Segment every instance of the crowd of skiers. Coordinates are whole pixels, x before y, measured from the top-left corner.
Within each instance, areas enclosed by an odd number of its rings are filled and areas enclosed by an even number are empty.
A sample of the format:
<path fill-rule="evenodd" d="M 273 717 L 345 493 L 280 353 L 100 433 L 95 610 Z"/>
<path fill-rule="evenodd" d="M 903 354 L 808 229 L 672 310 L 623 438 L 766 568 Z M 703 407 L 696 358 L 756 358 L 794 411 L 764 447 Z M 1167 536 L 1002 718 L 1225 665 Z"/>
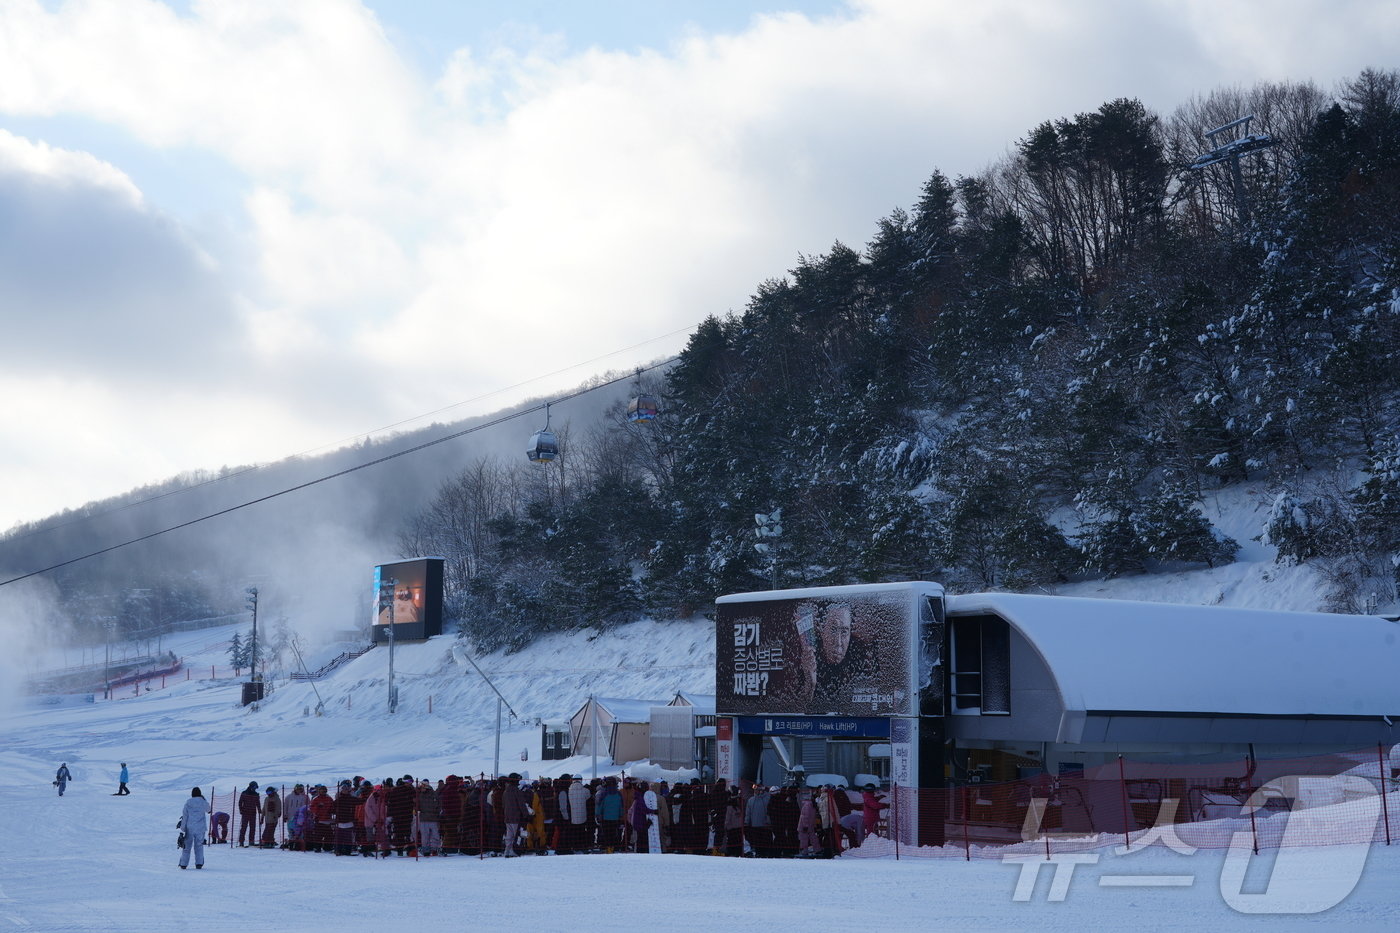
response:
<path fill-rule="evenodd" d="M 297 785 L 284 797 L 272 786 L 261 793 L 253 781 L 237 797 L 238 845 L 375 857 L 405 856 L 561 854 L 628 851 L 764 857 L 829 857 L 857 845 L 883 821 L 884 796 L 871 784 L 858 793 L 830 785 L 816 788 L 687 783 L 648 782 L 627 777 L 583 778 L 567 774 L 531 782 L 516 774 L 475 780 L 454 775 L 437 781 L 405 775 L 378 783 L 358 777 L 340 781 L 334 791 L 327 785 Z M 221 840 L 217 812 L 213 822 L 214 843 Z"/>

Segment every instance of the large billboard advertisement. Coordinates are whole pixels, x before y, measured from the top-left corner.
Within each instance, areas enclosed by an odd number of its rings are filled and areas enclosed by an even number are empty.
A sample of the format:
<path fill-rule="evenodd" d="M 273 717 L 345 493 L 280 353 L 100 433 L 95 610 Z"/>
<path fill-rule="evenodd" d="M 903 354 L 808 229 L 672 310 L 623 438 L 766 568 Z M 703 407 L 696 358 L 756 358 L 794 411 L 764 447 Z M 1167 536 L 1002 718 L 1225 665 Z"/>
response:
<path fill-rule="evenodd" d="M 915 627 L 909 591 L 884 592 L 720 602 L 717 608 L 717 709 L 724 713 L 747 715 L 768 714 L 865 716 L 918 714 L 913 665 Z"/>
<path fill-rule="evenodd" d="M 372 625 L 373 639 L 378 642 L 386 641 L 391 620 L 396 638 L 421 639 L 442 634 L 443 562 L 442 558 L 420 558 L 376 566 L 374 576 L 375 607 Z"/>

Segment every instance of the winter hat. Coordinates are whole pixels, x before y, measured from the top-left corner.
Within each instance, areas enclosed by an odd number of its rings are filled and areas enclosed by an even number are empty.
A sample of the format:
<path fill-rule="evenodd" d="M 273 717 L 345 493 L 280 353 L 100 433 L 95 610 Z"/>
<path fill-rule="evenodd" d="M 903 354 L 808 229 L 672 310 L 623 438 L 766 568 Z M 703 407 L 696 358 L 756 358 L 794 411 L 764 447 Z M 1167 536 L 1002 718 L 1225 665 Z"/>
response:
<path fill-rule="evenodd" d="M 250 781 L 248 787 L 255 790 L 260 786 L 256 781 Z"/>
<path fill-rule="evenodd" d="M 272 786 L 266 787 L 266 794 L 272 795 L 276 795 L 276 788 Z"/>

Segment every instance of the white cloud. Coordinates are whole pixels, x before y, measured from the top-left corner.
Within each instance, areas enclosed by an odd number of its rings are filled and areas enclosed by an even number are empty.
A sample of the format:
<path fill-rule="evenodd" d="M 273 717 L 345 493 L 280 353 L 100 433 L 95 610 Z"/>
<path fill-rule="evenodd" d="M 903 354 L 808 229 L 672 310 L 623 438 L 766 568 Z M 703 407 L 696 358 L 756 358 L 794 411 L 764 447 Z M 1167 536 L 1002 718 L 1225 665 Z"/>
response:
<path fill-rule="evenodd" d="M 213 375 L 232 335 L 232 314 L 211 259 L 175 225 L 149 208 L 122 172 L 86 154 L 65 152 L 0 131 L 0 327 L 13 348 L 24 348 L 7 356 L 7 369 L 13 373 L 69 373 L 87 378 L 98 374 L 117 381 L 139 381 L 159 371 L 174 378 L 189 378 L 196 355 L 200 371 Z"/>
<path fill-rule="evenodd" d="M 664 51 L 567 53 L 559 37 L 517 32 L 503 45 L 465 36 L 440 75 L 419 75 L 397 51 L 376 17 L 351 0 L 194 2 L 185 15 L 152 0 L 84 0 L 53 6 L 33 0 L 0 0 L 0 117 L 79 116 L 170 160 L 189 152 L 217 155 L 244 181 L 244 215 L 227 223 L 242 240 L 214 245 L 168 220 L 174 210 L 144 203 L 120 165 L 132 146 L 86 155 L 0 134 L 0 193 L 55 231 L 6 268 L 33 301 L 48 300 L 52 325 L 25 324 L 33 369 L 91 365 L 115 388 L 133 377 L 152 383 L 167 369 L 138 348 L 160 348 L 179 392 L 261 411 L 289 452 L 307 431 L 346 434 L 496 388 L 740 307 L 758 284 L 838 239 L 859 247 L 891 208 L 909 205 L 934 167 L 951 174 L 977 172 L 1036 124 L 1131 95 L 1163 111 L 1216 86 L 1270 79 L 1331 81 L 1398 60 L 1400 7 L 1388 2 L 1068 2 L 860 0 L 839 16 L 764 15 L 730 36 L 690 32 Z M 243 456 L 173 428 L 140 444 L 163 445 L 153 463 L 213 466 Z M 682 344 L 679 337 L 609 364 L 622 367 Z M 86 330 L 73 349 L 57 337 Z M 295 411 L 316 412 L 311 429 Z"/>
<path fill-rule="evenodd" d="M 118 195 L 133 209 L 142 207 L 142 194 L 126 175 L 117 168 L 87 153 L 69 151 L 19 137 L 0 128 L 0 173 L 29 175 L 57 185 L 71 185 L 88 186 Z"/>
<path fill-rule="evenodd" d="M 259 188 L 248 198 L 248 208 L 259 243 L 263 275 L 268 289 L 295 312 L 346 312 L 365 304 L 392 303 L 413 284 L 401 246 L 386 229 L 368 217 L 342 211 L 318 210 L 298 211 L 285 193 Z"/>

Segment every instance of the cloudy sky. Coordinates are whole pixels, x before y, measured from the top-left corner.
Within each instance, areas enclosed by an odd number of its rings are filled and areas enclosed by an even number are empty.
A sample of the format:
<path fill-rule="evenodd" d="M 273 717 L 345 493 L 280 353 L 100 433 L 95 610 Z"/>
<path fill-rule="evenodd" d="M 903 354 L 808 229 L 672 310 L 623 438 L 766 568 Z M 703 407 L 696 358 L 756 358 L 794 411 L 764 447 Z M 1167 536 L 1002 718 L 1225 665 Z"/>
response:
<path fill-rule="evenodd" d="M 912 203 L 932 169 L 952 176 L 981 170 L 1036 124 L 1128 95 L 1165 114 L 1216 87 L 1308 79 L 1327 90 L 1363 69 L 1400 63 L 1400 5 L 1391 0 L 567 0 L 0 0 L 0 393 L 0 529 L 187 470 L 278 459 L 435 411 L 462 418 L 674 353 L 702 318 L 742 307 L 757 284 L 838 241 L 863 246 L 881 216 Z"/>

